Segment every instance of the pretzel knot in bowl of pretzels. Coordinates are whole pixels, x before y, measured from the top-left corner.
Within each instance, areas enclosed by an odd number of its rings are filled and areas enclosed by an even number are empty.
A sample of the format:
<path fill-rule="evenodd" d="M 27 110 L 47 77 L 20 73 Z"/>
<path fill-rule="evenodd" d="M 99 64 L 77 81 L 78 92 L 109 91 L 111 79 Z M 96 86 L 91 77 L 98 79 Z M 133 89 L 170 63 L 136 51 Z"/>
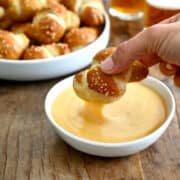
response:
<path fill-rule="evenodd" d="M 74 76 L 73 83 L 73 87 L 77 95 L 81 98 L 87 101 L 99 103 L 110 103 L 118 99 L 125 93 L 126 89 L 126 84 L 132 82 L 140 81 L 147 77 L 148 73 L 148 68 L 140 62 L 141 61 L 136 60 L 132 63 L 128 69 L 119 74 L 111 75 L 105 74 L 105 73 L 101 71 L 100 64 L 103 61 L 115 51 L 117 49 L 114 47 L 110 47 L 103 50 L 96 54 L 93 58 L 92 64 L 89 69 L 80 72 Z"/>

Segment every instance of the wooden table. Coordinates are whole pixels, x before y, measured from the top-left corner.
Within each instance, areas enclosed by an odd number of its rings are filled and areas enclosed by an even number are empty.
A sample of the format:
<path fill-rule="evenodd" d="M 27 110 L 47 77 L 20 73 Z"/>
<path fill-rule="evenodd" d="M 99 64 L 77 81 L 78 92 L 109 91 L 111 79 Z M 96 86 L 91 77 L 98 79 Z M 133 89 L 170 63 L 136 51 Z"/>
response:
<path fill-rule="evenodd" d="M 180 90 L 175 88 L 170 80 L 162 76 L 154 66 L 150 74 L 160 79 L 170 87 L 173 92 L 176 99 L 177 108 L 175 116 L 173 121 L 168 129 L 158 142 L 143 152 L 128 157 L 118 158 L 106 158 L 94 157 L 77 151 L 73 149 L 60 139 L 48 122 L 45 115 L 44 108 L 44 99 L 49 89 L 57 82 L 64 78 L 39 82 L 16 82 L 0 81 L 0 180 L 24 180 L 28 179 L 33 180 L 77 180 L 81 179 L 86 180 L 114 180 L 125 179 L 129 180 L 133 179 L 138 180 L 144 179 L 151 180 L 180 180 Z M 142 22 L 135 22 L 125 23 L 112 19 L 112 29 L 110 45 L 116 45 L 121 41 L 127 39 L 142 28 Z"/>

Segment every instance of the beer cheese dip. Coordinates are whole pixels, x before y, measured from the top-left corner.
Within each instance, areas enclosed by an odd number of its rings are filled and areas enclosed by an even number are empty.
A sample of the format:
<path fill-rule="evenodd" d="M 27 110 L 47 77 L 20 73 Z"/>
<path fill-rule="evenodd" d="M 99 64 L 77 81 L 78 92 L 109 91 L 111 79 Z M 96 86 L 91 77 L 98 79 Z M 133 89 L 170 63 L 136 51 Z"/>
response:
<path fill-rule="evenodd" d="M 79 98 L 75 93 L 72 86 L 68 87 L 57 96 L 54 101 L 52 105 L 51 113 L 54 119 L 62 128 L 71 133 L 79 137 L 94 141 L 110 143 L 116 143 L 130 141 L 143 137 L 156 130 L 165 121 L 166 115 L 166 110 L 163 99 L 161 97 L 157 92 L 150 88 L 146 86 L 139 83 L 128 83 L 126 94 L 117 101 L 110 104 L 103 105 L 86 102 Z"/>

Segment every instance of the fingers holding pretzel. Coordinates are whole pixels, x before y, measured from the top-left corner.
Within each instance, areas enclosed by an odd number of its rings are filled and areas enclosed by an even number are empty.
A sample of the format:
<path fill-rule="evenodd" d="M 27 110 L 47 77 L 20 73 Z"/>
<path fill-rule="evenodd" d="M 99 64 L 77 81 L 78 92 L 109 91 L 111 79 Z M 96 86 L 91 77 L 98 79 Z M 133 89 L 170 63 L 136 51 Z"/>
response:
<path fill-rule="evenodd" d="M 110 75 L 106 74 L 102 71 L 100 67 L 100 63 L 113 53 L 116 49 L 115 47 L 111 47 L 103 50 L 98 53 L 94 56 L 92 64 L 90 68 L 77 74 L 74 78 L 73 85 L 75 91 L 79 97 L 88 101 L 96 102 L 101 103 L 109 103 L 114 101 L 118 99 L 125 93 L 126 89 L 126 85 L 128 82 L 132 82 L 139 81 L 145 78 L 148 74 L 148 68 L 144 66 L 141 62 L 137 61 L 134 61 L 129 68 L 119 74 L 114 75 Z"/>

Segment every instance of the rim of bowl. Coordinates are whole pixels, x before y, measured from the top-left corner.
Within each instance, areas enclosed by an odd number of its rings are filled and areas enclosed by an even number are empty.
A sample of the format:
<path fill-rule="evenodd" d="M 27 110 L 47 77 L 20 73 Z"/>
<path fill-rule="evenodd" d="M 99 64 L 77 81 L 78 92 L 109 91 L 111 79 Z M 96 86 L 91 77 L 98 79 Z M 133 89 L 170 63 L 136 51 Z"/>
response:
<path fill-rule="evenodd" d="M 103 37 L 108 27 L 109 29 L 110 25 L 110 22 L 108 14 L 106 12 L 104 13 L 105 19 L 105 24 L 103 29 L 101 33 L 95 41 L 80 49 L 69 53 L 70 54 L 67 54 L 59 56 L 47 58 L 42 58 L 34 60 L 33 59 L 23 60 L 16 60 L 4 59 L 0 59 L 0 63 L 3 62 L 3 63 L 16 64 L 33 64 L 38 63 L 36 64 L 41 63 L 46 63 L 50 61 L 53 61 L 58 60 L 58 61 L 62 58 L 64 58 L 74 56 L 74 54 L 76 54 L 81 53 L 81 52 L 86 50 L 87 49 L 88 49 L 93 45 L 100 39 Z"/>
<path fill-rule="evenodd" d="M 135 144 L 146 141 L 147 140 L 152 136 L 165 127 L 167 123 L 167 128 L 173 119 L 175 111 L 176 106 L 174 97 L 169 87 L 159 80 L 153 77 L 149 76 L 144 80 L 148 80 L 153 81 L 156 83 L 160 84 L 163 88 L 169 95 L 172 106 L 169 113 L 166 118 L 162 125 L 155 130 L 149 134 L 145 136 L 134 140 L 116 143 L 110 143 L 95 141 L 83 138 L 73 134 L 74 133 L 69 132 L 60 126 L 53 118 L 51 114 L 52 113 L 47 110 L 49 109 L 48 106 L 47 101 L 50 97 L 50 93 L 53 92 L 56 87 L 63 81 L 69 80 L 73 78 L 73 76 L 71 76 L 61 81 L 56 84 L 51 88 L 46 96 L 44 106 L 47 118 L 50 123 L 57 129 L 70 138 L 74 141 L 77 141 L 81 143 L 90 145 L 107 147 L 121 147 Z M 51 105 L 50 109 L 52 107 Z M 62 139 L 64 140 L 63 137 Z"/>

